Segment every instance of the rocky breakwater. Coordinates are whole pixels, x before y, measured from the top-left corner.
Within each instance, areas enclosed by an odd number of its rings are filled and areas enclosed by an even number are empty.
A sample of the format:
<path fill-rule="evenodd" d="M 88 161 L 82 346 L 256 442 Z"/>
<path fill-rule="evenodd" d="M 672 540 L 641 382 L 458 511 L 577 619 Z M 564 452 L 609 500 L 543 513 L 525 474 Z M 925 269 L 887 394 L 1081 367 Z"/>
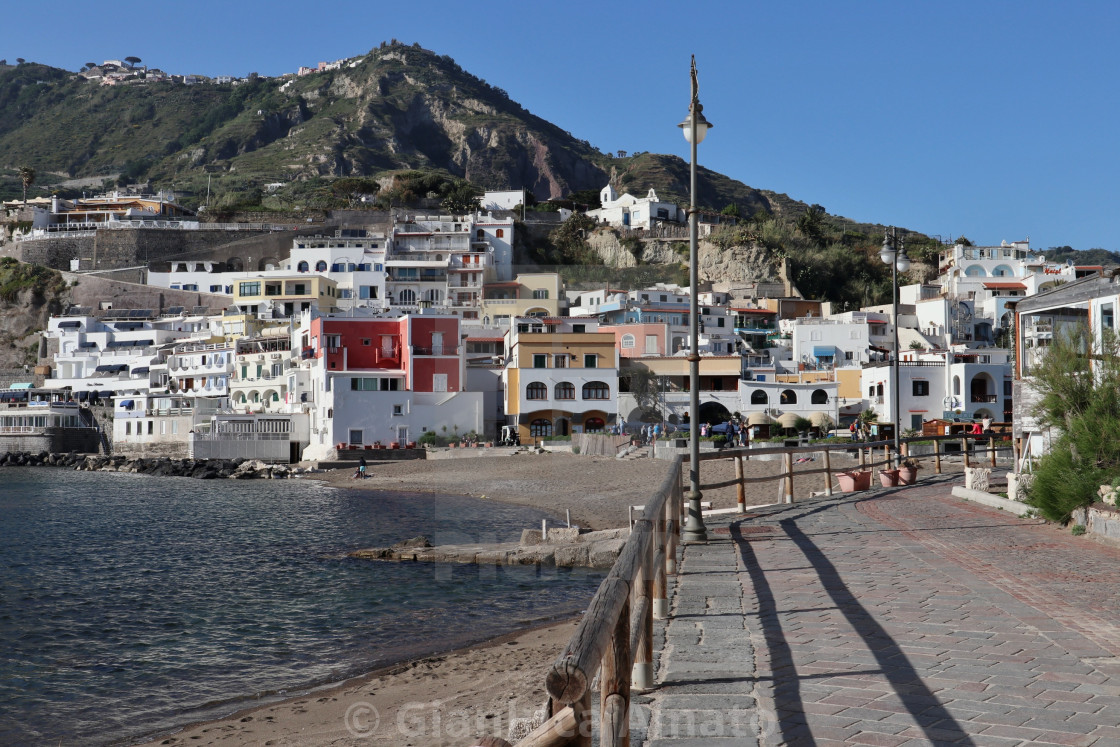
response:
<path fill-rule="evenodd" d="M 589 532 L 574 528 L 548 529 L 547 537 L 542 538 L 540 530 L 524 529 L 521 542 L 432 546 L 428 538 L 421 536 L 384 548 L 374 548 L 350 552 L 349 557 L 378 560 L 421 562 L 467 563 L 498 565 L 530 565 L 608 569 L 612 567 L 629 534 L 626 528 Z"/>
<path fill-rule="evenodd" d="M 232 460 L 215 459 L 211 460 L 156 458 L 130 458 L 122 456 L 87 455 L 72 452 L 63 454 L 43 451 L 38 453 L 22 452 L 8 452 L 0 456 L 0 466 L 26 466 L 59 467 L 85 471 L 123 472 L 160 476 L 174 476 L 201 479 L 285 479 L 312 473 L 316 470 L 270 464 L 257 460 L 236 459 Z"/>

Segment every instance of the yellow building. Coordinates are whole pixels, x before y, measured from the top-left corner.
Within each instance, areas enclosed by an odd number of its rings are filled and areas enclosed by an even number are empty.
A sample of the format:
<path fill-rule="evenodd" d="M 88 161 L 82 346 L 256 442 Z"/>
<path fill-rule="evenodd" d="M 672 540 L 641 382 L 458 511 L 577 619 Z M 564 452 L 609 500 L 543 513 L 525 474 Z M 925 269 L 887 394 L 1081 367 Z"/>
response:
<path fill-rule="evenodd" d="M 233 304 L 239 310 L 246 313 L 258 313 L 268 308 L 280 311 L 285 316 L 290 316 L 304 310 L 314 307 L 325 313 L 334 311 L 337 303 L 338 293 L 336 281 L 323 276 L 311 274 L 287 274 L 267 275 L 261 274 L 236 280 L 233 284 Z"/>
<path fill-rule="evenodd" d="M 517 426 L 522 443 L 575 433 L 603 431 L 616 422 L 618 397 L 618 356 L 613 332 L 598 332 L 596 320 L 522 317 L 513 319 L 506 337 L 507 362 L 503 374 L 506 416 L 509 424 Z"/>
<path fill-rule="evenodd" d="M 529 273 L 518 275 L 514 281 L 486 283 L 483 288 L 483 296 L 480 306 L 480 312 L 485 324 L 502 324 L 511 319 L 518 317 L 557 317 L 560 312 L 560 302 L 563 291 L 563 285 L 557 273 Z"/>

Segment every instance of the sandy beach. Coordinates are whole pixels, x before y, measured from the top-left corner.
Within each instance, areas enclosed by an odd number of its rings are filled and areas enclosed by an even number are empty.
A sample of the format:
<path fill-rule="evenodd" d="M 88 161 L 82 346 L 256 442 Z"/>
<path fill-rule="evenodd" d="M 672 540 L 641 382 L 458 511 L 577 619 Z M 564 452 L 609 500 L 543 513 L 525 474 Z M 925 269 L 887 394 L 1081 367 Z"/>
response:
<path fill-rule="evenodd" d="M 539 628 L 517 632 L 478 646 L 412 661 L 329 688 L 239 713 L 222 720 L 196 725 L 146 744 L 157 745 L 254 745 L 299 746 L 391 744 L 418 747 L 474 744 L 477 736 L 506 736 L 511 718 L 527 718 L 545 702 L 544 675 L 574 631 L 575 619 Z M 334 470 L 321 475 L 329 484 L 348 489 L 409 491 L 473 496 L 542 508 L 562 519 L 570 509 L 573 523 L 596 530 L 626 525 L 628 506 L 642 504 L 661 484 L 671 463 L 653 459 L 620 460 L 564 454 L 521 454 L 514 456 L 371 463 L 367 480 L 352 480 L 353 469 Z M 735 478 L 733 460 L 703 462 L 702 483 L 719 482 Z M 748 487 L 748 505 L 771 503 L 777 499 L 778 483 L 772 480 Z M 746 477 L 772 476 L 780 472 L 781 462 L 756 460 L 743 463 Z M 714 508 L 736 506 L 734 487 L 704 491 Z M 806 475 L 800 482 L 799 495 L 823 488 L 823 475 Z M 794 465 L 796 470 L 817 469 L 819 462 Z"/>

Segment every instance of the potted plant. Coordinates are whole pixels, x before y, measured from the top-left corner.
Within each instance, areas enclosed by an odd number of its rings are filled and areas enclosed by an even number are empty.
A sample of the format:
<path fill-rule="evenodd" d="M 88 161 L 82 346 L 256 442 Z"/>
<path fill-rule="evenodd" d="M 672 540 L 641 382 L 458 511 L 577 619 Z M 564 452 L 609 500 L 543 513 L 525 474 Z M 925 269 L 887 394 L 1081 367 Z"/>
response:
<path fill-rule="evenodd" d="M 919 462 L 913 458 L 909 457 L 902 462 L 898 471 L 898 483 L 901 485 L 909 485 L 914 484 L 919 466 Z"/>
<path fill-rule="evenodd" d="M 900 469 L 881 469 L 879 473 L 880 480 L 882 487 L 896 487 L 899 483 Z"/>

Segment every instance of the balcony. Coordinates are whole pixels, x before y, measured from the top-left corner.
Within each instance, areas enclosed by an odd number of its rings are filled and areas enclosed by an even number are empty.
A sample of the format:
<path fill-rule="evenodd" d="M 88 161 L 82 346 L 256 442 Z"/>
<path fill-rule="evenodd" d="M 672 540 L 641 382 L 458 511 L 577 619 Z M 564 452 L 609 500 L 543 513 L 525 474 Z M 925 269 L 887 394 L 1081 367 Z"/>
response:
<path fill-rule="evenodd" d="M 414 356 L 451 356 L 458 355 L 460 351 L 460 347 L 456 346 L 441 345 L 439 346 L 426 347 L 422 346 L 412 346 L 411 351 Z"/>
<path fill-rule="evenodd" d="M 998 395 L 992 394 L 991 395 L 985 394 L 979 394 L 973 393 L 970 398 L 971 403 L 998 403 Z"/>

